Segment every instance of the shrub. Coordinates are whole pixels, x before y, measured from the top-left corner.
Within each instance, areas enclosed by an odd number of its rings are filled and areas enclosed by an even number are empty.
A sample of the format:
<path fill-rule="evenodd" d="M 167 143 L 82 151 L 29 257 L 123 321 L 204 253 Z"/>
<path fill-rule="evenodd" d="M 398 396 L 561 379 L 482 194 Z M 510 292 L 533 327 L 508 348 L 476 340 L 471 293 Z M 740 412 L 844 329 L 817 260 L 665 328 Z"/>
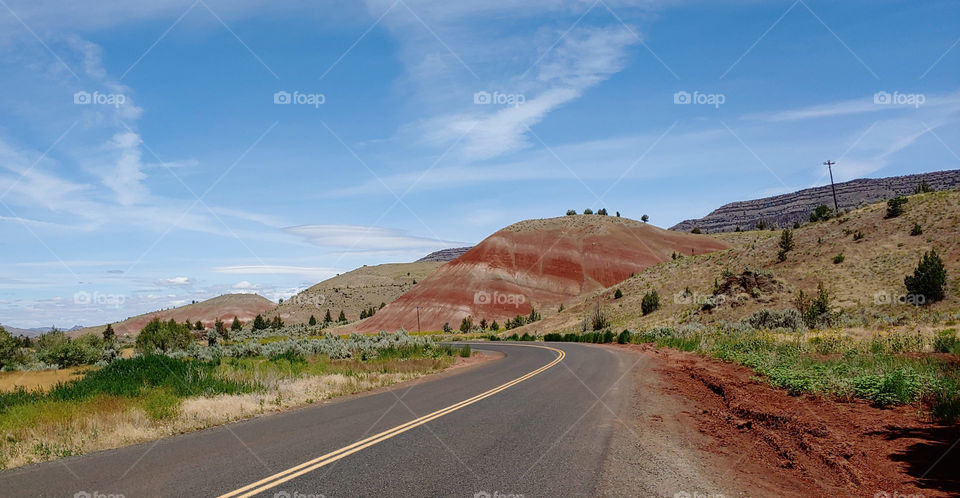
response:
<path fill-rule="evenodd" d="M 317 324 L 317 320 L 315 316 L 313 315 L 312 314 L 309 318 L 308 323 L 310 326 L 316 326 Z"/>
<path fill-rule="evenodd" d="M 784 229 L 781 234 L 779 242 L 779 247 L 784 253 L 792 250 L 795 248 L 795 244 L 792 233 L 791 229 Z"/>
<path fill-rule="evenodd" d="M 856 241 L 862 240 L 865 236 L 863 232 L 859 229 L 853 232 L 853 240 Z"/>
<path fill-rule="evenodd" d="M 495 320 L 490 324 L 490 329 L 494 332 L 495 332 L 499 331 L 500 327 L 499 323 Z"/>
<path fill-rule="evenodd" d="M 600 208 L 597 212 L 598 216 L 599 215 L 605 216 L 608 215 L 608 210 L 607 212 L 606 208 Z"/>
<path fill-rule="evenodd" d="M 452 331 L 452 329 L 449 323 L 450 322 L 445 322 L 442 327 L 442 331 L 445 333 L 451 333 Z"/>
<path fill-rule="evenodd" d="M 617 288 L 614 293 L 614 299 L 618 299 L 622 298 L 623 295 L 622 291 L 618 288 Z"/>
<path fill-rule="evenodd" d="M 593 210 L 589 208 L 588 208 L 583 211 L 583 214 L 587 215 L 591 215 L 593 214 Z"/>
<path fill-rule="evenodd" d="M 113 341 L 116 336 L 114 329 L 112 328 L 112 324 L 108 324 L 104 330 L 102 336 L 105 341 Z"/>
<path fill-rule="evenodd" d="M 461 347 L 458 352 L 460 357 L 469 358 L 472 353 L 470 344 L 466 344 Z"/>
<path fill-rule="evenodd" d="M 692 235 L 693 234 L 700 234 L 702 233 L 699 227 L 696 227 L 691 230 Z"/>
<path fill-rule="evenodd" d="M 821 281 L 818 285 L 816 297 L 811 299 L 801 289 L 794 301 L 795 308 L 802 317 L 804 322 L 807 327 L 814 328 L 824 324 L 828 326 L 831 321 L 830 310 L 830 297 L 828 292 Z"/>
<path fill-rule="evenodd" d="M 572 216 L 577 214 L 577 212 L 575 210 L 571 209 L 569 210 L 567 210 L 566 213 L 567 216 Z"/>
<path fill-rule="evenodd" d="M 183 325 L 177 323 L 173 320 L 165 322 L 155 318 L 145 326 L 140 332 L 136 340 L 136 349 L 142 354 L 150 354 L 157 350 L 165 352 L 185 349 L 193 343 L 193 338 L 189 330 Z"/>
<path fill-rule="evenodd" d="M 627 344 L 631 342 L 632 335 L 630 331 L 625 328 L 617 337 L 617 343 L 622 344 Z"/>
<path fill-rule="evenodd" d="M 845 259 L 845 257 L 843 253 L 842 252 L 833 257 L 833 264 L 838 264 L 842 263 Z"/>
<path fill-rule="evenodd" d="M 911 237 L 912 236 L 917 236 L 922 235 L 923 231 L 921 225 L 915 223 L 910 232 Z"/>
<path fill-rule="evenodd" d="M 237 316 L 235 316 L 230 328 L 232 332 L 236 332 L 242 330 L 242 325 Z"/>
<path fill-rule="evenodd" d="M 819 204 L 809 216 L 809 220 L 811 223 L 821 221 L 825 221 L 830 219 L 832 215 L 832 212 L 829 207 L 824 204 Z"/>
<path fill-rule="evenodd" d="M 473 324 L 472 317 L 469 315 L 463 318 L 459 328 L 462 333 L 467 333 L 473 328 Z"/>
<path fill-rule="evenodd" d="M 957 331 L 953 329 L 938 331 L 934 339 L 933 344 L 934 351 L 940 353 L 960 354 L 960 340 L 957 336 Z"/>
<path fill-rule="evenodd" d="M 945 290 L 947 274 L 942 260 L 935 250 L 932 249 L 924 254 L 918 264 L 912 276 L 906 276 L 904 282 L 909 294 L 920 295 L 924 296 L 924 303 L 930 303 L 942 300 L 945 296 Z"/>
<path fill-rule="evenodd" d="M 855 394 L 859 397 L 872 401 L 874 405 L 882 407 L 897 404 L 907 404 L 913 401 L 920 389 L 920 382 L 915 374 L 906 372 L 900 369 L 890 371 L 879 374 L 865 375 L 854 378 L 852 382 Z"/>
<path fill-rule="evenodd" d="M 799 311 L 792 309 L 775 310 L 761 309 L 747 317 L 742 321 L 755 329 L 770 329 L 783 328 L 793 330 L 802 330 L 806 328 L 803 316 Z"/>
<path fill-rule="evenodd" d="M 641 221 L 646 224 L 649 220 L 649 216 L 647 214 L 643 214 L 641 217 Z M 618 215 L 619 217 L 619 214 Z"/>
<path fill-rule="evenodd" d="M 21 350 L 19 341 L 0 325 L 0 369 L 24 363 L 26 358 Z"/>
<path fill-rule="evenodd" d="M 596 331 L 605 328 L 610 324 L 606 316 L 602 311 L 598 303 L 591 318 L 592 330 Z"/>
<path fill-rule="evenodd" d="M 887 200 L 887 204 L 886 217 L 888 219 L 897 217 L 903 214 L 903 205 L 909 200 L 901 196 L 900 196 Z"/>
<path fill-rule="evenodd" d="M 646 315 L 660 309 L 660 303 L 659 296 L 656 290 L 652 290 L 644 295 L 642 299 L 641 306 L 642 314 Z"/>

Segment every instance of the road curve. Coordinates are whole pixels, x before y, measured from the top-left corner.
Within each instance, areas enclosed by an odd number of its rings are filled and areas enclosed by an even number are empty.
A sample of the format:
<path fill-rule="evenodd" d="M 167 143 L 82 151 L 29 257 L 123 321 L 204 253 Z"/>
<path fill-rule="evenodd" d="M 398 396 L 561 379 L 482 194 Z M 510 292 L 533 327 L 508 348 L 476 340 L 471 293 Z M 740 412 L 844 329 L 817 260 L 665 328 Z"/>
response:
<path fill-rule="evenodd" d="M 628 418 L 633 380 L 627 373 L 638 357 L 623 351 L 578 344 L 478 343 L 473 348 L 504 353 L 504 357 L 424 382 L 404 384 L 379 393 L 304 408 L 147 443 L 0 472 L 0 496 L 51 496 L 122 495 L 127 498 L 146 496 L 218 496 L 335 497 L 362 496 L 476 496 L 521 494 L 526 497 L 559 495 L 578 496 L 596 495 L 600 488 L 604 458 L 619 418 Z"/>

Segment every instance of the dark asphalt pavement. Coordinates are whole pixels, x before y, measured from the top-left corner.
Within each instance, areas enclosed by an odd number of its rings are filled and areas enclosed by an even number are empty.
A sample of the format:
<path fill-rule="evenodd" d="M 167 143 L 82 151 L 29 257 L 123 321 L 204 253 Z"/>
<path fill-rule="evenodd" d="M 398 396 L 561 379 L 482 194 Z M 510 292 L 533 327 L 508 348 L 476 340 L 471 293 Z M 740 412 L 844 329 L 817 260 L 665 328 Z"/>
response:
<path fill-rule="evenodd" d="M 537 375 L 493 395 L 262 492 L 260 496 L 291 498 L 373 496 L 480 496 L 595 496 L 602 478 L 601 469 L 618 417 L 627 420 L 633 386 L 628 370 L 640 357 L 626 352 L 583 344 L 546 344 L 566 352 L 564 360 Z M 122 495 L 126 498 L 165 496 L 219 496 L 394 427 L 488 391 L 546 365 L 559 355 L 554 351 L 513 343 L 476 343 L 474 349 L 504 352 L 505 357 L 439 376 L 434 380 L 396 386 L 384 392 L 313 406 L 156 441 L 0 472 L 0 496 L 83 496 Z"/>

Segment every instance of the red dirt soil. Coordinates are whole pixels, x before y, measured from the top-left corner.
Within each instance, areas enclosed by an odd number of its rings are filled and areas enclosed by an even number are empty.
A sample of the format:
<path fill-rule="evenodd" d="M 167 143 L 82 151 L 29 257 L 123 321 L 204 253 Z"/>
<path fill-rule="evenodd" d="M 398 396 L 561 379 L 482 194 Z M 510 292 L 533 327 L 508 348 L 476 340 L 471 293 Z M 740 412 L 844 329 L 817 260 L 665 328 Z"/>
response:
<path fill-rule="evenodd" d="M 595 215 L 581 215 L 521 222 L 496 232 L 459 258 L 443 266 L 408 292 L 370 318 L 347 327 L 349 331 L 369 333 L 384 330 L 418 330 L 417 307 L 419 311 L 420 330 L 440 330 L 446 321 L 456 328 L 463 317 L 471 315 L 476 323 L 482 319 L 503 321 L 519 314 L 529 314 L 532 305 L 539 309 L 558 305 L 587 292 L 611 286 L 646 268 L 671 259 L 673 253 L 699 254 L 728 248 L 723 242 L 707 237 L 665 230 L 629 219 Z"/>
<path fill-rule="evenodd" d="M 760 494 L 819 496 L 853 495 L 886 497 L 901 496 L 958 496 L 960 488 L 960 427 L 926 421 L 918 417 L 916 407 L 876 408 L 864 402 L 810 397 L 795 397 L 754 379 L 750 369 L 685 352 L 655 348 L 651 345 L 625 345 L 613 347 L 626 348 L 653 359 L 666 384 L 665 392 L 688 399 L 697 409 L 677 415 L 696 424 L 700 432 L 711 437 L 715 444 L 703 449 L 720 457 L 736 481 Z"/>

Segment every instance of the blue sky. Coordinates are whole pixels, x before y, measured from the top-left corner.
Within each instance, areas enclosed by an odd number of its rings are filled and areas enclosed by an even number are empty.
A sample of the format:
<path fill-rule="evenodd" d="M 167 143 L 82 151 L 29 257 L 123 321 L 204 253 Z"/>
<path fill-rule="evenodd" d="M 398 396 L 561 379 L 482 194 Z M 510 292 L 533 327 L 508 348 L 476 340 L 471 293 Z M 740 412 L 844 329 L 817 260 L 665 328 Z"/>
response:
<path fill-rule="evenodd" d="M 0 323 L 23 327 L 97 324 L 230 292 L 257 292 L 273 300 L 359 265 L 412 260 L 439 248 L 475 243 L 513 221 L 602 207 L 666 227 L 728 203 L 827 183 L 822 161 L 835 159 L 837 180 L 960 168 L 960 3 L 945 1 L 566 1 L 554 0 L 459 2 L 432 0 L 303 1 L 187 0 L 58 2 L 47 0 L 1 0 L 0 22 Z"/>

